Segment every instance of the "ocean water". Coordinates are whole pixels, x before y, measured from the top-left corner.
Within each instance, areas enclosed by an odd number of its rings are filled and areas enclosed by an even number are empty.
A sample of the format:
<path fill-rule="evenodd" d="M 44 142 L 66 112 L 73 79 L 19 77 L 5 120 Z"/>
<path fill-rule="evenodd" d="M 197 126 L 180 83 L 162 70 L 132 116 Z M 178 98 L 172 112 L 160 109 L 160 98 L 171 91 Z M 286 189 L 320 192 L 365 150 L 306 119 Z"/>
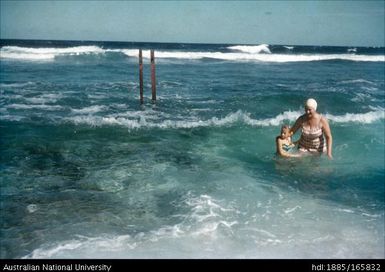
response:
<path fill-rule="evenodd" d="M 271 45 L 230 45 L 33 41 L 1 40 L 0 113 L 1 258 L 337 258 L 384 258 L 384 127 L 385 123 L 384 48 Z M 309 96 L 318 100 L 318 111 L 328 118 L 333 136 L 333 161 L 324 156 L 295 159 L 280 159 L 275 156 L 275 139 L 283 123 L 292 125 L 304 111 L 303 103 Z M 151 103 L 149 49 L 155 49 L 157 102 Z M 139 104 L 138 48 L 144 49 L 144 105 Z"/>

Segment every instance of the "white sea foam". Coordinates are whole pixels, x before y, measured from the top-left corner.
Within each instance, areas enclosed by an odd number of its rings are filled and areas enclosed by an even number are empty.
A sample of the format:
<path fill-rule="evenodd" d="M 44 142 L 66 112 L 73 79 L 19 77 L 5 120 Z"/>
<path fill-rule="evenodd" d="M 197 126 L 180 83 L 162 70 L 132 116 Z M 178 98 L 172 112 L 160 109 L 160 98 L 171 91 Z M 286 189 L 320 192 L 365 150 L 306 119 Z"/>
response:
<path fill-rule="evenodd" d="M 36 109 L 43 110 L 54 111 L 63 109 L 63 107 L 58 105 L 54 105 L 36 104 L 11 104 L 6 106 L 7 108 L 16 109 L 24 109 L 31 110 Z"/>
<path fill-rule="evenodd" d="M 373 99 L 371 95 L 369 94 L 361 93 L 357 93 L 354 98 L 351 99 L 351 101 L 355 102 L 359 102 L 361 103 L 365 101 L 365 100 L 369 100 L 369 99 L 373 101 Z"/>
<path fill-rule="evenodd" d="M 64 251 L 70 250 L 74 250 L 82 246 L 83 242 L 78 240 L 75 240 L 71 241 L 66 241 L 53 247 L 43 251 L 39 249 L 31 253 L 33 254 L 24 257 L 25 259 L 30 258 L 43 258 L 40 256 L 45 256 L 45 258 L 51 258 L 51 257 Z"/>
<path fill-rule="evenodd" d="M 32 204 L 28 205 L 26 209 L 29 213 L 33 213 L 37 211 L 39 208 L 38 209 L 38 205 L 35 204 Z"/>
<path fill-rule="evenodd" d="M 242 197 L 231 196 L 236 199 L 236 203 L 218 199 L 208 194 L 199 195 L 187 194 L 184 204 L 191 209 L 180 216 L 180 222 L 173 225 L 167 225 L 133 235 L 121 234 L 123 235 L 103 234 L 94 237 L 76 236 L 70 240 L 59 241 L 42 245 L 23 258 L 157 258 L 295 258 L 354 258 L 358 257 L 371 258 L 378 258 L 384 254 L 383 239 L 381 225 L 383 214 L 379 216 L 368 214 L 375 221 L 368 227 L 368 216 L 335 204 L 322 201 L 314 201 L 314 197 L 307 197 L 296 193 L 291 194 L 281 191 L 264 191 L 254 186 L 250 188 L 252 192 L 243 192 Z M 356 222 L 350 227 L 340 228 L 348 222 Z M 263 193 L 259 199 L 255 201 L 255 193 Z M 256 204 L 258 200 L 264 202 L 259 208 Z M 262 217 L 264 213 L 269 213 L 272 217 Z M 284 198 L 279 200 L 279 194 L 284 194 Z"/>
<path fill-rule="evenodd" d="M 114 125 L 126 127 L 129 129 L 149 129 L 153 128 L 166 129 L 184 129 L 204 127 L 220 127 L 231 126 L 238 123 L 254 127 L 274 126 L 278 126 L 285 122 L 293 123 L 299 116 L 303 114 L 303 110 L 291 111 L 285 111 L 275 116 L 269 118 L 259 119 L 252 118 L 251 113 L 245 112 L 241 110 L 229 114 L 223 117 L 212 117 L 208 119 L 201 119 L 196 116 L 171 116 L 170 114 L 159 112 L 153 110 L 141 111 L 129 111 L 101 116 L 96 114 L 108 110 L 108 107 L 101 105 L 95 105 L 79 109 L 71 109 L 72 115 L 65 117 L 59 120 L 66 122 L 70 122 L 79 125 L 88 125 L 97 127 Z M 323 115 L 330 121 L 337 123 L 357 123 L 368 124 L 385 119 L 385 112 L 383 108 L 371 107 L 371 111 L 364 113 L 346 113 L 342 115 L 336 115 L 328 113 Z M 2 120 L 21 120 L 23 117 L 14 118 L 6 112 L 6 109 L 29 110 L 37 110 L 54 111 L 63 110 L 64 107 L 57 105 L 35 104 L 46 100 L 42 98 L 37 98 L 29 102 L 34 104 L 24 104 L 16 103 L 7 105 L 4 109 L 4 113 L 1 117 Z M 198 111 L 210 111 L 210 109 L 198 109 Z M 57 99 L 54 96 L 50 99 Z"/>
<path fill-rule="evenodd" d="M 348 80 L 342 81 L 339 83 L 344 84 L 348 84 L 363 83 L 372 85 L 376 85 L 377 84 L 373 82 L 365 79 L 355 79 L 351 80 Z"/>
<path fill-rule="evenodd" d="M 163 120 L 159 121 L 159 117 L 150 115 L 148 116 L 142 112 L 130 114 L 126 113 L 127 116 L 123 117 L 121 113 L 119 116 L 109 115 L 104 117 L 100 116 L 86 115 L 78 115 L 65 118 L 65 120 L 77 124 L 84 124 L 94 126 L 117 125 L 126 127 L 130 129 L 152 128 L 167 129 L 182 129 L 204 127 L 217 127 L 230 126 L 236 123 L 244 124 L 255 127 L 262 126 L 280 126 L 284 121 L 293 122 L 304 112 L 300 111 L 286 111 L 274 117 L 263 119 L 253 119 L 249 113 L 240 110 L 234 113 L 231 113 L 222 118 L 213 117 L 206 120 L 194 119 L 196 120 Z M 353 122 L 367 124 L 385 119 L 384 110 L 380 109 L 373 109 L 375 110 L 365 113 L 347 113 L 343 115 L 334 115 L 326 113 L 325 116 L 329 121 L 337 123 L 346 123 Z"/>
<path fill-rule="evenodd" d="M 237 60 L 248 60 L 249 58 L 246 54 L 240 53 L 234 53 L 212 52 L 196 52 L 174 51 L 156 51 L 154 56 L 158 59 L 186 59 L 195 60 L 207 58 L 207 59 L 230 60 L 236 61 Z M 125 49 L 121 51 L 129 57 L 138 57 L 138 49 Z M 150 59 L 150 50 L 143 50 L 143 58 Z"/>
<path fill-rule="evenodd" d="M 65 55 L 70 55 L 93 54 L 97 54 L 104 53 L 105 50 L 97 46 L 81 46 L 65 48 L 31 48 L 15 46 L 5 46 L 0 49 L 0 57 L 6 59 L 13 59 L 36 60 L 51 60 L 58 56 Z"/>
<path fill-rule="evenodd" d="M 234 50 L 246 53 L 254 54 L 258 54 L 263 53 L 271 54 L 271 52 L 269 48 L 269 45 L 265 44 L 260 44 L 262 45 L 253 46 L 249 46 L 243 45 L 231 46 L 227 48 L 233 50 Z"/>
<path fill-rule="evenodd" d="M 128 235 L 120 235 L 116 236 L 108 235 L 103 235 L 99 237 L 91 237 L 79 236 L 75 239 L 67 241 L 60 242 L 55 245 L 50 245 L 35 250 L 24 258 L 64 258 L 68 257 L 73 258 L 75 252 L 81 252 L 86 250 L 88 255 L 97 258 L 102 258 L 108 254 L 113 253 L 115 258 L 127 258 L 127 254 L 132 255 L 138 258 L 149 257 L 141 254 L 153 254 L 151 258 L 162 258 L 179 257 L 173 249 L 169 252 L 155 252 L 151 249 L 153 244 L 159 244 L 166 246 L 174 243 L 179 244 L 182 248 L 181 256 L 189 257 L 195 257 L 196 252 L 190 252 L 191 241 L 197 240 L 193 243 L 196 243 L 215 241 L 218 237 L 232 232 L 232 228 L 238 224 L 237 220 L 228 221 L 225 217 L 231 217 L 232 213 L 236 212 L 232 206 L 227 205 L 211 196 L 207 195 L 194 196 L 188 192 L 184 203 L 191 208 L 191 212 L 180 216 L 183 222 L 170 226 L 164 226 L 145 233 L 141 232 L 134 236 Z M 126 252 L 132 250 L 131 253 Z M 200 256 L 200 251 L 197 256 Z M 193 246 L 197 248 L 198 245 Z"/>
<path fill-rule="evenodd" d="M 99 105 L 96 105 L 92 106 L 79 109 L 71 109 L 72 112 L 76 114 L 87 114 L 96 113 L 108 109 L 106 108 L 108 107 Z"/>
<path fill-rule="evenodd" d="M 92 126 L 115 125 L 119 125 L 127 127 L 130 129 L 149 128 L 155 128 L 166 129 L 171 128 L 175 129 L 182 128 L 192 128 L 201 127 L 218 126 L 222 126 L 229 125 L 238 121 L 245 118 L 245 115 L 240 111 L 236 112 L 238 113 L 230 114 L 223 118 L 214 117 L 210 119 L 206 120 L 200 120 L 198 119 L 194 121 L 176 120 L 164 120 L 160 122 L 149 122 L 145 115 L 142 113 L 139 117 L 135 119 L 117 116 L 110 115 L 105 117 L 95 116 L 79 116 L 69 117 L 65 119 L 68 121 L 73 122 L 76 124 L 87 124 Z"/>
<path fill-rule="evenodd" d="M 25 101 L 33 104 L 43 104 L 47 102 L 51 102 L 52 101 L 50 101 L 47 99 L 40 97 L 29 97 L 27 98 L 23 98 Z M 52 102 L 55 102 L 57 101 L 53 100 Z"/>
<path fill-rule="evenodd" d="M 0 116 L 0 120 L 9 121 L 18 122 L 22 121 L 25 117 L 21 116 L 19 116 L 12 114 L 13 115 L 1 113 Z"/>
<path fill-rule="evenodd" d="M 194 60 L 207 58 L 208 59 L 213 59 L 235 61 L 247 61 L 270 62 L 284 63 L 289 62 L 306 62 L 315 61 L 338 60 L 360 61 L 381 62 L 385 62 L 385 56 L 381 55 L 363 55 L 341 54 L 272 54 L 250 53 L 241 52 L 237 53 L 232 52 L 228 53 L 218 52 L 195 52 L 173 51 L 155 51 L 156 58 L 181 59 L 192 59 Z M 138 49 L 125 49 L 121 51 L 129 57 L 138 57 Z M 150 58 L 150 50 L 143 50 L 143 58 Z"/>
<path fill-rule="evenodd" d="M 190 51 L 179 51 L 175 50 L 171 51 L 158 50 L 154 53 L 157 59 L 188 59 L 192 60 L 205 59 L 213 59 L 235 61 L 280 62 L 278 63 L 291 62 L 305 62 L 314 61 L 337 60 L 362 61 L 381 62 L 385 61 L 385 55 L 376 55 L 338 54 L 272 54 L 268 45 L 246 46 L 240 45 L 227 47 L 235 52 L 214 52 L 204 51 L 200 52 Z M 122 53 L 130 57 L 138 57 L 138 49 L 106 49 L 96 46 L 81 46 L 65 48 L 30 48 L 14 46 L 5 46 L 0 49 L 0 58 L 5 59 L 40 60 L 52 60 L 58 56 L 100 54 L 104 54 L 108 52 Z M 150 50 L 143 50 L 143 58 L 150 59 Z"/>
<path fill-rule="evenodd" d="M 22 82 L 20 83 L 0 83 L 0 88 L 18 88 L 34 85 L 37 83 L 33 82 Z M 0 52 L 1 54 L 1 49 Z"/>
<path fill-rule="evenodd" d="M 352 122 L 368 124 L 376 121 L 383 120 L 385 119 L 385 111 L 383 110 L 375 110 L 377 111 L 372 111 L 370 112 L 357 114 L 349 113 L 340 116 L 336 116 L 331 114 L 325 114 L 325 117 L 330 120 L 337 123 L 345 123 Z"/>
<path fill-rule="evenodd" d="M 35 104 L 40 104 L 53 103 L 58 102 L 56 101 L 60 99 L 64 96 L 61 94 L 57 94 L 51 93 L 53 94 L 43 94 L 38 96 L 32 97 L 23 97 L 23 100 L 30 103 Z"/>
<path fill-rule="evenodd" d="M 243 118 L 246 124 L 253 126 L 277 126 L 281 124 L 282 124 L 282 122 L 286 120 L 290 121 L 294 121 L 303 113 L 299 111 L 286 111 L 276 116 L 271 118 L 261 119 L 262 120 L 254 119 L 250 118 L 248 114 L 243 115 Z"/>
<path fill-rule="evenodd" d="M 284 211 L 285 214 L 289 214 L 296 211 L 297 209 L 301 209 L 301 206 L 297 206 L 299 205 L 296 206 L 292 208 L 289 208 Z"/>

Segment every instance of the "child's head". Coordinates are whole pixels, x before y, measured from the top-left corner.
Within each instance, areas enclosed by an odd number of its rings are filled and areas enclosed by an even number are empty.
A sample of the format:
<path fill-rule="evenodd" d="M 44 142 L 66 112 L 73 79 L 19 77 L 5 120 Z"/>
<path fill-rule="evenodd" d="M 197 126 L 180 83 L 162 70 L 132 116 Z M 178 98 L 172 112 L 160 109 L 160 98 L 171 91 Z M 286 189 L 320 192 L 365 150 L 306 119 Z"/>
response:
<path fill-rule="evenodd" d="M 290 127 L 287 125 L 282 125 L 281 130 L 281 138 L 285 139 L 289 137 L 290 137 Z"/>

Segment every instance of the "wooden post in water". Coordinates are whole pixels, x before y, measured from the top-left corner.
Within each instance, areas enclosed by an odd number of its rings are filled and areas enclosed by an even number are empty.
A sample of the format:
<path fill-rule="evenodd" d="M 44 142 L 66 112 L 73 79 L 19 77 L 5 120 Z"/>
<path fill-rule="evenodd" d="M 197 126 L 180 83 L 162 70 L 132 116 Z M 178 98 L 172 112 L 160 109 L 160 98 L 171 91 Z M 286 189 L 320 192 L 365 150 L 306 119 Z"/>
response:
<path fill-rule="evenodd" d="M 142 53 L 142 49 L 139 49 L 139 76 L 140 92 L 140 103 L 143 104 L 143 64 Z"/>
<path fill-rule="evenodd" d="M 156 100 L 156 87 L 155 70 L 155 63 L 154 50 L 151 50 L 151 74 L 152 92 L 152 101 L 155 102 Z"/>

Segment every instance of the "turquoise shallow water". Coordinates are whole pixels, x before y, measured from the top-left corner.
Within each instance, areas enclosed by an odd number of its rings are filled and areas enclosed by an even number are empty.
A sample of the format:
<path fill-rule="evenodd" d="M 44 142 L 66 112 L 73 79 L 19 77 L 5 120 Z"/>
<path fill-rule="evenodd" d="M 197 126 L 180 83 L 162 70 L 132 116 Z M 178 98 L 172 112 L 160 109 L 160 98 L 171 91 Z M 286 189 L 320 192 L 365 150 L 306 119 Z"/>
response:
<path fill-rule="evenodd" d="M 341 59 L 328 59 L 330 47 L 308 52 L 282 52 L 274 46 L 267 46 L 271 52 L 253 53 L 230 49 L 225 45 L 191 45 L 182 48 L 177 45 L 130 45 L 96 44 L 80 49 L 79 45 L 67 44 L 65 50 L 48 44 L 31 50 L 28 43 L 17 48 L 4 45 L 1 49 L 0 123 L 1 129 L 1 241 L 0 250 L 2 258 L 384 258 L 384 55 L 358 48 L 356 56 L 337 51 Z M 320 112 L 329 119 L 334 139 L 334 161 L 323 157 L 284 160 L 276 158 L 274 142 L 283 123 L 292 124 L 303 111 L 302 103 L 309 97 L 317 99 Z M 142 46 L 156 48 L 158 101 L 151 104 L 149 59 L 145 59 L 145 105 L 139 105 L 137 59 L 132 52 Z"/>

